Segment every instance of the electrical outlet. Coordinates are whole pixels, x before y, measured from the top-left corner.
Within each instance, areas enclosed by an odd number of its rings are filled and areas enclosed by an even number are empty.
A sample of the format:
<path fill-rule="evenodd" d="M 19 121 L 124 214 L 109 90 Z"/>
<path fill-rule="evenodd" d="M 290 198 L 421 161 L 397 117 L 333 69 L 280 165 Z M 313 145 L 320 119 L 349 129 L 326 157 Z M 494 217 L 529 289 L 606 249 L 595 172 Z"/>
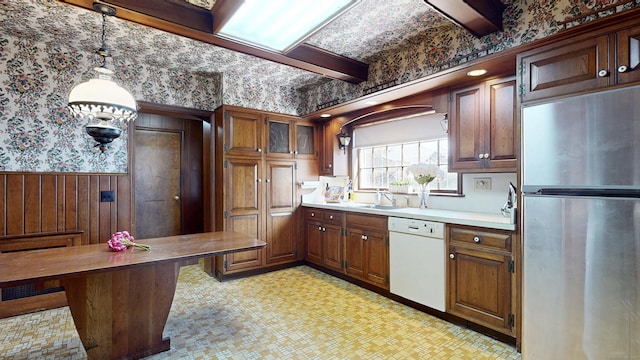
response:
<path fill-rule="evenodd" d="M 474 186 L 475 190 L 491 190 L 491 179 L 489 178 L 474 178 Z"/>
<path fill-rule="evenodd" d="M 100 201 L 103 202 L 112 202 L 115 200 L 115 196 L 113 191 L 101 191 L 100 194 Z"/>

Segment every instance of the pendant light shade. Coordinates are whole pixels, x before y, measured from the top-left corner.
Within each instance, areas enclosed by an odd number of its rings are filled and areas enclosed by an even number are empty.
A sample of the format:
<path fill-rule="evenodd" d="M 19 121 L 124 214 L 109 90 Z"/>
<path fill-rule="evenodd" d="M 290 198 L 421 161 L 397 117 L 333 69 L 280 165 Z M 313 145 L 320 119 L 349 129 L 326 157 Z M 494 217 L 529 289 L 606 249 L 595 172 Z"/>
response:
<path fill-rule="evenodd" d="M 113 71 L 106 67 L 106 58 L 111 56 L 105 45 L 106 15 L 115 15 L 115 9 L 104 4 L 94 3 L 94 9 L 102 13 L 103 20 L 102 35 L 102 46 L 97 52 L 102 58 L 102 66 L 94 68 L 97 73 L 96 77 L 75 86 L 70 93 L 67 108 L 72 115 L 86 122 L 86 132 L 93 137 L 102 152 L 108 150 L 108 145 L 122 133 L 121 126 L 125 126 L 129 121 L 133 121 L 137 116 L 137 103 L 131 94 L 112 80 Z"/>

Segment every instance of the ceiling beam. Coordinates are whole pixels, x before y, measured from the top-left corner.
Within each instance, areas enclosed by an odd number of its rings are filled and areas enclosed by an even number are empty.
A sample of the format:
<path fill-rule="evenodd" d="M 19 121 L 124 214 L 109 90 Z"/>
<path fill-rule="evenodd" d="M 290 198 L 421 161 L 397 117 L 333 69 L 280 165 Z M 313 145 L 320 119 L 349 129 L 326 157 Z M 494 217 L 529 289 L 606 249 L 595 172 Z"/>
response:
<path fill-rule="evenodd" d="M 231 50 L 329 77 L 356 84 L 367 80 L 368 74 L 368 64 L 314 47 L 302 44 L 299 49 L 294 49 L 287 54 L 254 47 L 217 36 L 213 33 L 213 29 L 217 28 L 213 21 L 217 15 L 208 10 L 187 4 L 182 4 L 176 0 L 166 0 L 161 2 L 157 0 L 140 0 L 136 1 L 118 0 L 107 0 L 102 2 L 113 6 L 117 10 L 116 17 L 171 33 L 207 43 Z M 60 0 L 93 11 L 93 0 Z"/>
<path fill-rule="evenodd" d="M 500 0 L 423 0 L 428 4 L 434 8 L 446 17 L 469 31 L 474 35 L 479 38 L 491 33 L 503 30 L 502 20 L 502 16 L 505 6 Z"/>

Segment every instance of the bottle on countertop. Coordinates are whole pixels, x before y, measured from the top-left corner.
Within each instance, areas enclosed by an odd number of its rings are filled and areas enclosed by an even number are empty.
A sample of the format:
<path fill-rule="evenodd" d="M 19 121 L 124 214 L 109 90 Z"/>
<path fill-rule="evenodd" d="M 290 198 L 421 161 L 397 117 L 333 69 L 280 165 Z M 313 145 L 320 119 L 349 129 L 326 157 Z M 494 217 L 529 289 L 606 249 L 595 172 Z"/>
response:
<path fill-rule="evenodd" d="M 351 180 L 349 180 L 349 182 L 347 186 L 348 199 L 351 203 L 352 202 L 355 200 L 355 195 L 353 189 L 353 185 Z"/>

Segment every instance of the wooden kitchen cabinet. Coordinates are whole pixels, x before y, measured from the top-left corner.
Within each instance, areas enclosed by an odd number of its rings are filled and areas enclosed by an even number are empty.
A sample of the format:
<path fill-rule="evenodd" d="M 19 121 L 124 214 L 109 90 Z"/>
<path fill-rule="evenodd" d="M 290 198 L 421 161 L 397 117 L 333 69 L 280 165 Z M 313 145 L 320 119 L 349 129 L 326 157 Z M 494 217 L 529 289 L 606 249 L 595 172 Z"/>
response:
<path fill-rule="evenodd" d="M 503 79 L 497 79 L 471 86 L 452 90 L 451 97 L 449 127 L 449 170 L 456 172 L 516 172 L 516 145 L 518 136 L 516 132 L 516 81 L 514 77 Z"/>
<path fill-rule="evenodd" d="M 290 158 L 292 154 L 286 154 L 289 159 L 268 156 L 270 149 L 263 146 L 268 140 L 266 118 L 294 120 L 293 117 L 281 116 L 237 107 L 223 106 L 215 111 L 216 141 L 215 172 L 215 230 L 237 231 L 267 242 L 267 248 L 216 256 L 214 261 L 208 259 L 205 268 L 221 280 L 229 275 L 258 270 L 274 265 L 293 263 L 302 259 L 300 232 L 298 227 L 297 212 L 299 201 L 297 194 L 297 162 Z M 243 136 L 236 133 L 246 129 L 248 133 Z"/>
<path fill-rule="evenodd" d="M 267 158 L 302 159 L 318 159 L 317 139 L 315 127 L 313 123 L 302 121 L 297 117 L 281 115 L 267 115 L 265 122 L 267 128 L 266 132 Z"/>
<path fill-rule="evenodd" d="M 305 233 L 307 234 L 305 260 L 329 268 L 339 271 L 343 271 L 343 259 L 342 255 L 343 251 L 343 226 L 343 213 L 338 211 L 315 209 L 305 209 Z"/>
<path fill-rule="evenodd" d="M 239 156 L 260 157 L 263 150 L 263 141 L 262 116 L 259 112 L 255 111 L 234 108 L 226 110 L 222 113 L 224 124 L 221 129 L 224 133 L 223 138 L 217 140 L 222 141 L 222 149 L 226 156 Z"/>
<path fill-rule="evenodd" d="M 522 102 L 537 100 L 587 91 L 620 84 L 634 83 L 640 81 L 640 26 L 631 26 L 627 23 L 621 23 L 615 27 L 611 27 L 591 33 L 584 34 L 577 38 L 570 38 L 559 41 L 524 52 L 517 56 L 517 62 L 521 70 L 521 84 L 519 93 Z"/>
<path fill-rule="evenodd" d="M 387 290 L 389 289 L 389 250 L 388 246 L 387 217 L 383 216 L 347 213 L 346 218 L 345 255 L 344 253 L 345 267 L 345 273 L 350 276 L 367 282 Z"/>
<path fill-rule="evenodd" d="M 343 150 L 339 150 L 338 145 L 337 135 L 340 131 L 340 125 L 335 119 L 318 124 L 318 131 L 321 144 L 319 159 L 319 169 L 320 175 L 327 175 L 331 176 L 336 175 L 348 175 L 348 159 L 347 155 Z"/>
<path fill-rule="evenodd" d="M 493 230 L 465 226 L 449 225 L 447 238 L 449 254 L 448 267 L 448 291 L 447 312 L 510 336 L 515 336 L 515 280 L 512 247 L 512 233 L 507 231 Z"/>

